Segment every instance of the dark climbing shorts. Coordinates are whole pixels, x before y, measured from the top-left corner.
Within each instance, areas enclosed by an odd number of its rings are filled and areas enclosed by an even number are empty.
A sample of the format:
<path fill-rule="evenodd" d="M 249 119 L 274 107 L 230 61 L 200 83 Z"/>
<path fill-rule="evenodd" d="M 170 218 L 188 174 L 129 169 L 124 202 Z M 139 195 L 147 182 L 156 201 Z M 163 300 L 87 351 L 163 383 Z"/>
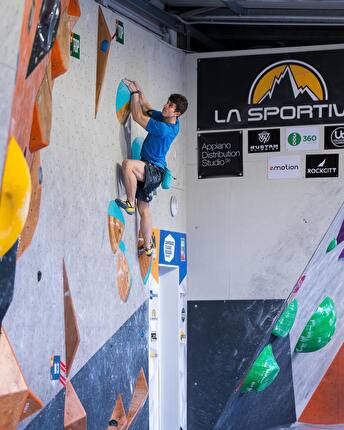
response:
<path fill-rule="evenodd" d="M 165 172 L 165 170 L 157 166 L 152 164 L 145 161 L 145 182 L 138 181 L 137 186 L 136 198 L 141 201 L 148 202 L 152 201 L 153 195 L 153 191 L 159 187 L 163 179 Z"/>

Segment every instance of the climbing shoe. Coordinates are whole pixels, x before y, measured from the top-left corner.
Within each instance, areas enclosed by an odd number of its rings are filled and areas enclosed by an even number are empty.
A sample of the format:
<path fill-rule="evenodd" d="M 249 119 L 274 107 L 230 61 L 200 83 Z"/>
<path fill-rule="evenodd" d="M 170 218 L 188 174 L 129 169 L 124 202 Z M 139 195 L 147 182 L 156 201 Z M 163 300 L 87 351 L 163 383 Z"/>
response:
<path fill-rule="evenodd" d="M 154 255 L 154 251 L 156 247 L 156 243 L 154 233 L 151 238 L 150 244 L 148 248 L 146 246 L 144 249 L 145 254 L 149 257 L 152 257 L 150 256 Z"/>
<path fill-rule="evenodd" d="M 127 214 L 132 215 L 135 213 L 135 206 L 134 206 L 127 200 L 125 201 L 117 198 L 115 200 L 118 206 L 125 210 Z"/>
<path fill-rule="evenodd" d="M 154 251 L 153 245 L 152 242 L 149 248 L 147 248 L 145 247 L 144 249 L 146 256 L 150 257 L 152 256 Z"/>

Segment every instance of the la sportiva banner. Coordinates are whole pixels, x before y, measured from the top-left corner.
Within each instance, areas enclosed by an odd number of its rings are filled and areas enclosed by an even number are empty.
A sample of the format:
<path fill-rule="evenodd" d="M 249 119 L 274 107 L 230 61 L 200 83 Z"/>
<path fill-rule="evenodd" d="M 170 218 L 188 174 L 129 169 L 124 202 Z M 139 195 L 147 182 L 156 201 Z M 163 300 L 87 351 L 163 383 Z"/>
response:
<path fill-rule="evenodd" d="M 339 123 L 343 121 L 344 113 L 344 73 L 340 73 L 344 65 L 344 49 L 290 53 L 249 55 L 230 57 L 206 58 L 198 60 L 197 126 L 199 130 L 208 130 L 254 128 L 281 126 L 334 123 Z"/>

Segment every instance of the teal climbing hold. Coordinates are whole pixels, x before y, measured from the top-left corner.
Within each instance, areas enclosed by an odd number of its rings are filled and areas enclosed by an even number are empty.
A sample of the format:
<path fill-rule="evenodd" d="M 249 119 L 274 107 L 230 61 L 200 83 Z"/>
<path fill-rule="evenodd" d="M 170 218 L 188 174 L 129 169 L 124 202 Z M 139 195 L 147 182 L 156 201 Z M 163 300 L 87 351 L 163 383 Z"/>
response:
<path fill-rule="evenodd" d="M 123 214 L 121 210 L 117 204 L 114 200 L 112 200 L 109 202 L 108 211 L 108 215 L 118 219 L 124 226 L 125 224 L 125 220 Z"/>
<path fill-rule="evenodd" d="M 134 160 L 140 160 L 140 155 L 143 142 L 143 138 L 141 137 L 136 137 L 133 141 L 131 147 L 131 158 Z"/>
<path fill-rule="evenodd" d="M 246 377 L 241 388 L 241 392 L 244 393 L 253 390 L 260 392 L 264 390 L 274 381 L 278 374 L 280 369 L 272 351 L 272 347 L 269 343 L 262 351 L 257 358 L 253 364 Z"/>
<path fill-rule="evenodd" d="M 286 308 L 276 323 L 274 328 L 272 331 L 273 334 L 278 337 L 283 337 L 287 336 L 291 329 L 295 321 L 296 316 L 298 308 L 298 303 L 296 299 L 294 299 Z"/>
<path fill-rule="evenodd" d="M 335 331 L 336 325 L 336 310 L 334 302 L 330 297 L 326 297 L 319 306 L 310 319 L 304 329 L 296 345 L 295 350 L 297 352 L 314 352 L 326 346 L 330 341 Z"/>
<path fill-rule="evenodd" d="M 161 186 L 163 189 L 167 189 L 171 188 L 172 184 L 173 176 L 171 171 L 167 168 L 166 168 L 165 172 Z"/>
<path fill-rule="evenodd" d="M 329 244 L 327 248 L 326 253 L 327 253 L 333 250 L 337 245 L 337 239 L 335 238 L 333 238 Z"/>

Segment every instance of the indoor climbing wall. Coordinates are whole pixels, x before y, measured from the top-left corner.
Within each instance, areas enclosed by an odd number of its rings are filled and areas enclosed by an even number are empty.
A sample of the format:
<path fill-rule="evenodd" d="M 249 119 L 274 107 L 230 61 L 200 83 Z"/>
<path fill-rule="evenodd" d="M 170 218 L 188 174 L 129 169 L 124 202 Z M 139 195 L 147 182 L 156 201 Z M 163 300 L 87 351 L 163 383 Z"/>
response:
<path fill-rule="evenodd" d="M 0 212 L 4 209 L 3 198 L 12 182 L 14 163 L 22 166 L 18 199 L 19 218 L 2 252 L 0 264 L 0 319 L 3 323 L 0 375 L 0 409 L 8 407 L 7 394 L 15 382 L 21 387 L 15 412 L 0 421 L 0 429 L 24 420 L 17 428 L 111 428 L 117 425 L 135 430 L 148 429 L 149 403 L 148 398 L 149 368 L 149 289 L 147 285 L 151 262 L 140 264 L 138 253 L 138 216 L 129 217 L 114 204 L 115 198 L 123 193 L 120 166 L 124 158 L 132 157 L 146 133 L 127 116 L 120 116 L 129 106 L 129 99 L 121 80 L 126 77 L 138 80 L 152 104 L 159 110 L 173 91 L 183 93 L 184 54 L 167 46 L 146 31 L 90 0 L 26 0 L 23 8 L 8 8 L 8 22 L 16 23 L 9 42 L 13 73 L 12 87 L 8 88 L 11 116 L 1 127 L 7 131 L 1 147 L 4 168 Z M 155 226 L 185 232 L 185 149 L 184 126 L 182 121 L 181 132 L 170 153 L 168 163 L 176 179 L 171 190 L 158 190 L 158 199 L 152 203 Z M 116 18 L 124 24 L 124 44 L 116 40 Z M 178 212 L 171 216 L 170 200 L 173 195 L 178 201 Z M 18 52 L 17 79 L 14 83 L 15 63 Z M 173 77 L 167 82 L 164 76 L 172 72 Z"/>

